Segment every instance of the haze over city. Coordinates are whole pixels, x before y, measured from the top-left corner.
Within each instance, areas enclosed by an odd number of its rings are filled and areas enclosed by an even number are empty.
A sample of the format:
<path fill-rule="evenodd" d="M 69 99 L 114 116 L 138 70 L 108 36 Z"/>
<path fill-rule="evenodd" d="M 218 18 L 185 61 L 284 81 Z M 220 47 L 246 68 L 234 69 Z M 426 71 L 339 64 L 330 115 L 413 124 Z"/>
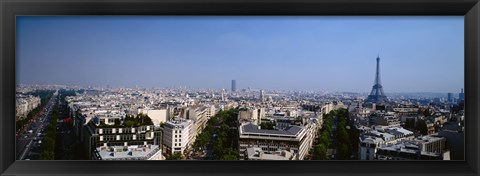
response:
<path fill-rule="evenodd" d="M 464 26 L 463 17 L 281 17 L 161 17 L 148 16 L 128 17 L 43 17 L 23 16 L 17 18 L 17 84 L 59 84 L 121 87 L 125 86 L 160 87 L 183 86 L 194 88 L 229 88 L 231 80 L 236 80 L 239 89 L 250 87 L 259 89 L 282 90 L 304 90 L 369 92 L 374 82 L 377 55 L 381 58 L 380 65 L 381 79 L 385 92 L 457 92 L 464 87 Z"/>
<path fill-rule="evenodd" d="M 15 100 L 16 158 L 22 160 L 292 160 L 464 160 L 465 142 L 465 114 L 463 17 L 213 17 L 147 16 L 125 17 L 104 16 L 74 17 L 32 17 L 17 18 L 17 82 Z"/>

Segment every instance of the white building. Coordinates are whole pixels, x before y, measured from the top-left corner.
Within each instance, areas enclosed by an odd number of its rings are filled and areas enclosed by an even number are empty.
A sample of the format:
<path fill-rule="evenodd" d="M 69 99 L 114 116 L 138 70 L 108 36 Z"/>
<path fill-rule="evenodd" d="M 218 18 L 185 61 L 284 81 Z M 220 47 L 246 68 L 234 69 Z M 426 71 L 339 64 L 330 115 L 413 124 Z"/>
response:
<path fill-rule="evenodd" d="M 407 130 L 400 127 L 380 126 L 375 126 L 373 130 L 371 129 L 365 131 L 364 133 L 360 135 L 359 140 L 359 160 L 373 160 L 377 158 L 376 154 L 379 147 L 388 144 L 394 144 L 400 141 L 405 140 L 409 140 L 414 138 L 413 132 Z"/>
<path fill-rule="evenodd" d="M 241 108 L 238 113 L 238 118 L 239 122 L 251 122 L 256 125 L 260 125 L 259 124 L 261 118 L 259 115 L 258 109 L 257 109 L 253 107 L 250 107 L 246 108 Z"/>
<path fill-rule="evenodd" d="M 192 142 L 196 140 L 196 136 L 201 133 L 201 132 L 206 126 L 207 121 L 216 113 L 215 111 L 215 107 L 213 106 L 203 106 L 199 107 L 193 108 L 188 108 L 186 109 L 184 114 L 183 119 L 187 119 L 192 120 L 193 123 L 191 129 L 190 137 L 189 141 L 193 141 Z"/>
<path fill-rule="evenodd" d="M 267 152 L 258 147 L 250 147 L 245 150 L 245 160 L 294 160 L 297 158 L 295 153 L 288 151 L 285 150 L 283 151 Z"/>
<path fill-rule="evenodd" d="M 169 117 L 166 109 L 138 109 L 138 114 L 142 114 L 146 115 L 151 118 L 155 126 L 159 126 L 161 123 L 165 123 Z"/>
<path fill-rule="evenodd" d="M 17 94 L 16 97 L 16 120 L 19 120 L 25 118 L 28 114 L 31 111 L 36 108 L 41 104 L 41 101 L 39 97 L 30 95 L 26 96 L 25 95 Z"/>
<path fill-rule="evenodd" d="M 189 141 L 193 123 L 192 120 L 185 120 L 181 119 L 183 120 L 175 120 L 167 121 L 164 126 L 163 129 L 163 146 L 164 152 L 169 153 L 179 152 L 182 153 L 187 149 L 190 144 L 191 141 Z"/>
<path fill-rule="evenodd" d="M 290 151 L 297 157 L 294 159 L 303 160 L 308 153 L 311 147 L 311 141 L 308 129 L 302 126 L 292 126 L 284 130 L 263 130 L 258 128 L 260 127 L 252 123 L 247 123 L 241 125 L 239 129 L 239 145 L 240 143 L 239 151 L 241 159 L 246 159 L 245 155 L 247 148 L 254 147 L 260 148 L 264 151 L 269 152 L 286 151 Z"/>
<path fill-rule="evenodd" d="M 420 138 L 417 140 L 407 140 L 399 142 L 395 144 L 389 144 L 380 146 L 377 150 L 376 159 L 381 160 L 450 160 L 450 152 L 444 148 L 446 139 L 441 137 L 425 136 Z"/>
<path fill-rule="evenodd" d="M 94 157 L 91 159 L 98 160 L 162 160 L 166 159 L 162 156 L 161 147 L 157 145 L 152 145 L 141 145 L 119 146 L 101 146 L 96 148 L 94 153 Z"/>

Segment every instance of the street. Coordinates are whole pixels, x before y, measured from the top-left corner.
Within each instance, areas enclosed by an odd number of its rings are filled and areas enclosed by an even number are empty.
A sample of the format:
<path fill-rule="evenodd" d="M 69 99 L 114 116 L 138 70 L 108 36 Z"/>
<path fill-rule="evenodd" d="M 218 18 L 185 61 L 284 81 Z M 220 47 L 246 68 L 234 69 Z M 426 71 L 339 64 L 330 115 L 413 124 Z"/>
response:
<path fill-rule="evenodd" d="M 16 158 L 20 160 L 25 160 L 38 159 L 40 151 L 41 142 L 45 136 L 46 129 L 50 122 L 50 117 L 52 113 L 52 110 L 56 102 L 57 97 L 57 93 L 55 93 L 42 111 L 39 115 L 35 117 L 33 121 L 25 131 L 20 133 L 17 137 L 16 146 Z"/>
<path fill-rule="evenodd" d="M 55 147 L 60 147 L 60 150 L 57 150 L 59 155 L 58 159 L 65 160 L 71 160 L 75 159 L 72 151 L 75 145 L 76 144 L 74 139 L 75 139 L 73 132 L 72 134 L 72 129 L 67 122 L 64 122 L 65 119 L 68 118 L 68 114 L 63 114 L 65 113 L 68 106 L 66 102 L 65 102 L 63 98 L 59 103 L 59 120 L 57 124 L 57 141 L 62 141 Z"/>

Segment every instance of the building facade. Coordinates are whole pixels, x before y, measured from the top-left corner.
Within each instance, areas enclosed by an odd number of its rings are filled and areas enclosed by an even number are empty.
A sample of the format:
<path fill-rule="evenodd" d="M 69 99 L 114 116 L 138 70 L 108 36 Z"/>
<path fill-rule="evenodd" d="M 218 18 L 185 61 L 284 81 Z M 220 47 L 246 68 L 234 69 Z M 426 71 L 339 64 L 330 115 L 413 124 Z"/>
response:
<path fill-rule="evenodd" d="M 190 134 L 192 133 L 193 127 L 192 129 L 193 124 L 192 120 L 188 120 L 181 119 L 177 120 L 171 120 L 166 122 L 163 128 L 163 148 L 165 153 L 169 153 L 172 154 L 176 152 L 179 152 L 183 154 L 184 152 L 189 146 L 191 142 L 190 139 Z"/>
<path fill-rule="evenodd" d="M 16 120 L 20 120 L 26 118 L 28 114 L 29 113 L 34 109 L 40 106 L 41 102 L 40 97 L 36 96 L 29 95 L 25 95 L 17 94 L 16 97 Z"/>
<path fill-rule="evenodd" d="M 240 126 L 239 131 L 239 151 L 241 160 L 248 159 L 245 155 L 247 148 L 253 148 L 251 147 L 259 148 L 263 151 L 270 152 L 279 152 L 286 151 L 290 152 L 295 155 L 297 160 L 303 160 L 308 153 L 311 147 L 311 140 L 314 140 L 309 138 L 308 131 L 305 127 L 301 126 L 292 126 L 284 130 L 263 130 L 258 128 L 260 127 L 251 123 L 245 123 Z"/>
<path fill-rule="evenodd" d="M 236 83 L 236 80 L 232 80 L 231 85 L 231 90 L 232 92 L 236 92 L 237 88 L 236 85 L 237 87 Z"/>

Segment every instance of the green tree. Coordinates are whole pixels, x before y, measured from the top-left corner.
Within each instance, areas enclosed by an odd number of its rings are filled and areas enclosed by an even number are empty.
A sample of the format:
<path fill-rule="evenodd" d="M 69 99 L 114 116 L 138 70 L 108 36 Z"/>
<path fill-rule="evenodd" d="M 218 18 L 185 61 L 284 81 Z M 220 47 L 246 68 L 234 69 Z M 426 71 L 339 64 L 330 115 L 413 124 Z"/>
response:
<path fill-rule="evenodd" d="M 266 122 L 262 122 L 260 125 L 261 129 L 265 129 L 272 130 L 274 129 L 274 125 L 272 123 Z"/>
<path fill-rule="evenodd" d="M 319 143 L 324 144 L 326 146 L 328 146 L 330 142 L 330 133 L 326 132 L 328 131 L 323 131 L 325 132 L 322 132 L 319 140 Z"/>
<path fill-rule="evenodd" d="M 344 143 L 349 144 L 350 142 L 349 136 L 347 130 L 346 131 L 345 127 L 340 127 L 342 128 L 338 128 L 337 132 L 337 136 L 336 136 L 338 141 L 341 143 Z"/>
<path fill-rule="evenodd" d="M 326 160 L 327 158 L 327 146 L 326 148 L 325 144 L 322 143 L 317 145 L 314 148 L 314 150 L 313 159 L 318 160 Z"/>
<path fill-rule="evenodd" d="M 350 152 L 349 148 L 347 144 L 340 144 L 339 148 L 337 150 L 336 159 L 343 160 L 350 159 Z"/>
<path fill-rule="evenodd" d="M 166 157 L 166 160 L 180 160 L 184 159 L 183 155 L 179 152 L 174 152 L 174 154 L 170 154 L 170 155 Z"/>

